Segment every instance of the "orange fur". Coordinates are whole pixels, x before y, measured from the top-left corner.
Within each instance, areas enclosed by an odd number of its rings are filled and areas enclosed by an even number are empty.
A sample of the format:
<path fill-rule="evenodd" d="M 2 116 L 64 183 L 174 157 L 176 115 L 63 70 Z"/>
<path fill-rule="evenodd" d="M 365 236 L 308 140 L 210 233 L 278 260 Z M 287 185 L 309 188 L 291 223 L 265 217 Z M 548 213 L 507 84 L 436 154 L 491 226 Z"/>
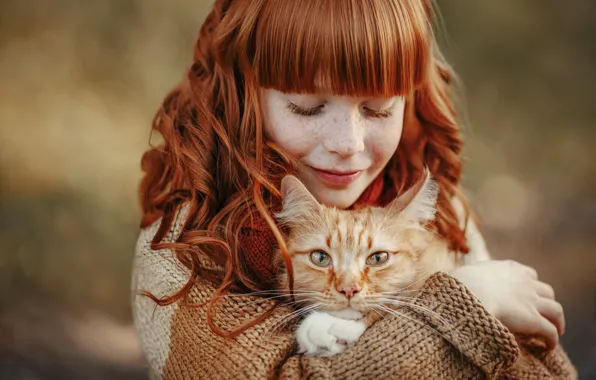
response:
<path fill-rule="evenodd" d="M 380 293 L 390 292 L 397 293 L 404 288 L 415 289 L 422 284 L 424 278 L 437 271 L 448 271 L 455 267 L 458 255 L 449 250 L 448 243 L 433 230 L 424 227 L 433 211 L 437 188 L 429 177 L 411 194 L 407 194 L 407 199 L 399 198 L 385 208 L 370 207 L 349 211 L 319 205 L 315 199 L 308 196 L 306 188 L 296 179 L 284 180 L 282 188 L 289 197 L 284 199 L 284 208 L 277 218 L 288 227 L 287 248 L 291 259 L 296 287 L 297 299 L 307 304 L 322 303 L 321 310 L 337 311 L 351 308 L 363 313 L 374 307 L 375 299 L 381 297 Z M 319 267 L 305 252 L 316 252 L 323 251 L 330 256 L 332 264 L 327 267 Z M 367 264 L 367 259 L 377 252 L 387 252 L 387 264 L 376 266 Z M 280 286 L 288 291 L 287 272 L 280 275 Z M 292 200 L 292 196 L 301 198 Z"/>

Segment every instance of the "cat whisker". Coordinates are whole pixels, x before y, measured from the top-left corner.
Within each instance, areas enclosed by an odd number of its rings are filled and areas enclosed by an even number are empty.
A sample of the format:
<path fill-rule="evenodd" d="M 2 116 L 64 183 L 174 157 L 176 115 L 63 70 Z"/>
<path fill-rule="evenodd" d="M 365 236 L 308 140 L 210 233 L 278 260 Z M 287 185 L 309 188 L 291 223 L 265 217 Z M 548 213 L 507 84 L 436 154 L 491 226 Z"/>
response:
<path fill-rule="evenodd" d="M 417 298 L 407 298 L 395 297 L 387 296 L 385 297 L 381 297 L 373 298 L 369 299 L 374 302 L 381 303 L 387 302 L 404 303 L 412 303 L 416 302 Z"/>
<path fill-rule="evenodd" d="M 244 306 L 248 305 L 252 305 L 264 302 L 273 300 L 278 301 L 284 301 L 284 298 L 289 298 L 289 294 L 285 293 L 278 294 L 270 297 L 259 297 L 253 301 L 240 303 Z M 295 296 L 304 297 L 311 297 L 314 295 L 321 294 L 318 292 L 309 292 L 307 293 L 303 292 L 294 293 Z M 240 294 L 229 294 L 222 297 L 228 297 L 232 298 L 237 297 L 243 296 Z"/>
<path fill-rule="evenodd" d="M 384 319 L 386 315 L 382 314 L 380 311 L 375 308 L 373 308 L 372 311 L 376 313 L 379 317 Z"/>
<path fill-rule="evenodd" d="M 379 299 L 378 301 L 384 302 L 382 303 L 396 306 L 400 306 L 408 308 L 415 312 L 418 310 L 420 310 L 429 315 L 435 318 L 442 324 L 448 328 L 453 330 L 453 326 L 448 323 L 441 315 L 430 309 L 419 305 L 407 302 L 403 302 L 399 300 L 389 299 Z"/>
<path fill-rule="evenodd" d="M 275 321 L 271 328 L 269 328 L 264 334 L 268 334 L 273 332 L 283 325 L 288 323 L 294 319 L 298 318 L 320 307 L 323 303 L 316 303 L 296 310 L 282 317 L 277 321 Z"/>
<path fill-rule="evenodd" d="M 261 295 L 257 296 L 250 296 L 253 297 L 259 297 L 250 302 L 245 302 L 240 305 L 249 305 L 256 304 L 268 301 L 272 301 L 272 300 L 277 302 L 281 301 L 283 302 L 285 298 L 289 299 L 290 295 L 286 292 L 279 293 L 272 293 L 272 296 L 265 296 Z M 301 297 L 311 297 L 320 294 L 320 292 L 295 292 L 293 295 Z M 227 297 L 232 298 L 246 296 L 242 294 L 234 294 L 232 295 L 224 295 L 223 298 Z"/>
<path fill-rule="evenodd" d="M 269 296 L 249 296 L 250 298 L 257 299 L 254 301 L 258 302 L 261 301 L 268 300 L 285 297 L 290 297 L 290 293 L 280 293 L 280 294 Z M 312 296 L 316 294 L 317 293 L 309 293 L 295 292 L 294 295 L 297 296 Z M 234 296 L 223 296 L 223 298 L 227 298 L 228 297 L 230 298 L 237 297 L 235 294 Z"/>
<path fill-rule="evenodd" d="M 285 322 L 288 322 L 295 318 L 299 317 L 301 315 L 300 311 L 296 310 L 279 318 L 279 319 L 274 321 L 270 328 L 269 328 L 262 334 L 265 335 L 269 335 L 269 334 L 274 332 L 277 328 L 282 326 Z"/>
<path fill-rule="evenodd" d="M 305 299 L 301 300 L 297 300 L 290 302 L 285 302 L 284 305 L 293 305 L 301 303 L 313 303 L 314 300 L 310 299 Z"/>
<path fill-rule="evenodd" d="M 245 302 L 237 304 L 240 306 L 245 306 L 257 304 L 272 300 L 281 301 L 283 302 L 285 298 L 289 298 L 289 295 L 285 294 L 281 294 L 283 295 L 279 295 L 270 297 L 266 297 L 260 298 L 250 302 Z M 294 303 L 302 302 L 306 302 L 306 300 L 301 300 L 299 301 L 289 302 L 285 302 L 283 303 L 289 305 L 290 305 Z M 307 297 L 312 296 L 312 294 L 296 294 L 300 296 Z"/>
<path fill-rule="evenodd" d="M 404 302 L 414 302 L 419 298 L 415 297 L 408 297 L 389 295 L 379 295 L 375 296 L 367 297 L 367 301 L 377 302 L 379 301 L 390 300 L 394 300 Z"/>
<path fill-rule="evenodd" d="M 387 292 L 385 293 L 375 293 L 368 296 L 367 297 L 367 298 L 374 299 L 386 297 L 391 297 L 399 299 L 408 299 L 413 300 L 419 298 L 415 296 L 410 296 L 397 294 L 394 292 Z"/>
<path fill-rule="evenodd" d="M 411 292 L 411 293 L 420 291 L 417 289 L 411 289 L 413 290 L 396 291 L 378 292 L 374 292 L 373 294 L 391 295 L 396 295 L 396 293 L 406 293 Z"/>
<path fill-rule="evenodd" d="M 387 313 L 397 317 L 404 317 L 418 324 L 419 324 L 428 329 L 438 336 L 442 338 L 443 338 L 443 335 L 438 331 L 430 326 L 429 326 L 423 322 L 413 318 L 407 315 L 396 310 L 383 305 L 374 305 L 372 306 Z"/>
<path fill-rule="evenodd" d="M 426 273 L 423 275 L 417 280 L 410 283 L 410 284 L 403 288 L 399 289 L 396 290 L 395 293 L 398 293 L 406 291 L 418 291 L 417 289 L 413 290 L 406 290 L 417 284 L 421 282 L 425 282 L 432 273 L 431 274 L 429 270 L 428 273 Z"/>
<path fill-rule="evenodd" d="M 273 290 L 261 291 L 246 293 L 225 294 L 224 297 L 237 297 L 252 296 L 275 295 L 280 295 L 287 294 L 289 293 L 285 290 L 281 289 L 277 290 L 273 289 Z M 321 293 L 317 291 L 306 290 L 300 289 L 294 289 L 295 294 L 296 293 Z"/>
<path fill-rule="evenodd" d="M 368 305 L 363 305 L 365 306 L 365 310 L 363 312 L 365 315 L 371 312 L 373 312 L 377 315 L 378 315 L 380 319 L 385 319 L 387 315 L 386 313 L 382 313 L 376 308 L 376 304 L 366 304 Z"/>

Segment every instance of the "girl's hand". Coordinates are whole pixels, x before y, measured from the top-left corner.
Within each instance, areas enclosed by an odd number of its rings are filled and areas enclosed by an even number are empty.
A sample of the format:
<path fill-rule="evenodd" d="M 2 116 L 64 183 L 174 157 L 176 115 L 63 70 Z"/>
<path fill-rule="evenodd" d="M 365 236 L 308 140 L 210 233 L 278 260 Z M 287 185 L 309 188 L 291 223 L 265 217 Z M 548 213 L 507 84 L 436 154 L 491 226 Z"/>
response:
<path fill-rule="evenodd" d="M 559 337 L 564 333 L 565 325 L 563 309 L 560 303 L 556 302 L 553 288 L 549 285 L 538 280 L 537 272 L 532 268 L 511 260 L 491 260 L 465 265 L 452 271 L 451 275 L 467 286 L 470 291 L 479 299 L 489 313 L 499 319 L 512 333 L 538 335 L 544 337 L 549 348 L 553 348 L 557 345 Z"/>

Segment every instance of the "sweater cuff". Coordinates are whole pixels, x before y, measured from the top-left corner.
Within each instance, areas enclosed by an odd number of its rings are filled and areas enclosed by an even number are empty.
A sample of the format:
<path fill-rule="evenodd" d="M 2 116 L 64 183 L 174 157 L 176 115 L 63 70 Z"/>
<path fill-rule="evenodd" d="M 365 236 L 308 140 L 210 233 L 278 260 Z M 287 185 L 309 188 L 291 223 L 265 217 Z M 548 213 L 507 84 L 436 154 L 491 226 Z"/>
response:
<path fill-rule="evenodd" d="M 504 325 L 493 316 L 487 312 L 478 299 L 458 280 L 442 272 L 438 272 L 431 276 L 424 284 L 416 302 L 417 305 L 429 309 L 433 313 L 424 313 L 425 322 L 436 330 L 474 364 L 483 370 L 486 374 L 495 375 L 504 369 L 513 365 L 519 356 L 519 349 L 514 336 Z"/>

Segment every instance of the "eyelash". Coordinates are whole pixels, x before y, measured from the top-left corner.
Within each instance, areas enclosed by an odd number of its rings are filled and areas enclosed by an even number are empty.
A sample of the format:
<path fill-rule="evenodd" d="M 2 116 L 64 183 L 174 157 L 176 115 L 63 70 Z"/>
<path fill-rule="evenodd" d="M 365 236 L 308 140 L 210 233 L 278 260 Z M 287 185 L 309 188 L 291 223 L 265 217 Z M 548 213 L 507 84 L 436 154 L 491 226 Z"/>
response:
<path fill-rule="evenodd" d="M 302 116 L 313 116 L 319 114 L 324 106 L 322 105 L 319 106 L 314 108 L 305 108 L 298 106 L 294 103 L 288 102 L 288 107 L 291 112 Z"/>
<path fill-rule="evenodd" d="M 320 113 L 324 106 L 325 105 L 321 105 L 313 108 L 305 108 L 298 106 L 294 103 L 288 102 L 288 107 L 291 112 L 298 115 L 305 116 L 312 116 L 316 115 Z M 392 109 L 382 110 L 381 111 L 365 108 L 367 115 L 374 118 L 387 118 L 392 116 Z"/>
<path fill-rule="evenodd" d="M 369 115 L 370 116 L 376 118 L 387 118 L 391 116 L 392 116 L 392 111 L 391 109 L 383 110 L 374 110 L 366 108 L 365 110 Z"/>

